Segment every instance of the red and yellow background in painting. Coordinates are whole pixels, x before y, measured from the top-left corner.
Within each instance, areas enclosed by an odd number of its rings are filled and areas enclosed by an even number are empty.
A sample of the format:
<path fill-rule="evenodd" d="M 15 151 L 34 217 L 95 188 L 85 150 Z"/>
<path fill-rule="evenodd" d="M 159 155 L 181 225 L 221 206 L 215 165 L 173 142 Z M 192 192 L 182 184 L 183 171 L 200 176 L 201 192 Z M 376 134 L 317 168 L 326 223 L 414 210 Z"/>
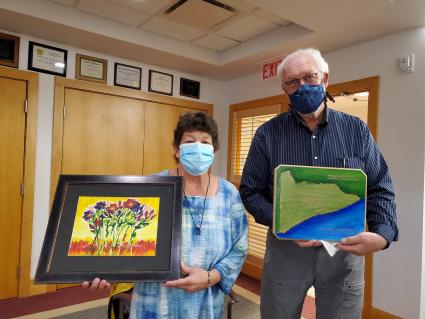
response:
<path fill-rule="evenodd" d="M 114 197 L 80 196 L 78 202 L 68 254 L 70 256 L 156 256 L 156 248 L 160 199 L 159 197 Z M 123 203 L 129 199 L 136 200 L 150 209 L 153 209 L 155 214 L 147 226 L 141 228 L 136 231 L 136 236 L 129 242 L 130 235 L 124 235 L 125 239 L 120 241 L 119 249 L 110 249 L 111 242 L 106 242 L 104 248 L 98 250 L 96 245 L 93 245 L 96 235 L 90 229 L 88 222 L 83 218 L 84 214 L 89 207 L 93 207 L 98 202 L 104 202 Z"/>

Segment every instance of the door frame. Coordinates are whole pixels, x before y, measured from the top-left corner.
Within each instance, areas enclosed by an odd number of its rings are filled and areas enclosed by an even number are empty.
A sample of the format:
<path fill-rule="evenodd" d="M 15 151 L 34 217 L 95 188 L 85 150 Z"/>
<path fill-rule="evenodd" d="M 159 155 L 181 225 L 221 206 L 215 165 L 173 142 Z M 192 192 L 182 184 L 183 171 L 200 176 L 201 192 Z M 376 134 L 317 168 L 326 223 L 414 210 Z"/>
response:
<path fill-rule="evenodd" d="M 34 72 L 19 70 L 7 67 L 0 66 L 0 77 L 26 82 L 27 94 L 27 104 L 28 102 L 25 128 L 24 173 L 23 179 L 24 187 L 24 192 L 22 200 L 22 214 L 20 234 L 21 234 L 19 260 L 20 272 L 18 282 L 18 298 L 25 297 L 32 295 L 35 289 L 30 278 L 31 273 L 32 237 L 33 221 L 34 193 L 35 159 L 37 120 L 38 94 L 38 74 Z M 24 105 L 21 107 L 24 109 Z"/>
<path fill-rule="evenodd" d="M 376 76 L 372 77 L 329 85 L 327 91 L 334 96 L 339 96 L 346 92 L 352 93 L 365 91 L 369 91 L 368 102 L 368 107 L 367 124 L 375 140 L 378 141 L 378 118 L 380 77 Z M 364 301 L 363 314 L 362 318 L 370 318 L 375 309 L 372 306 L 372 283 L 373 261 L 372 253 L 365 257 L 365 280 Z"/>

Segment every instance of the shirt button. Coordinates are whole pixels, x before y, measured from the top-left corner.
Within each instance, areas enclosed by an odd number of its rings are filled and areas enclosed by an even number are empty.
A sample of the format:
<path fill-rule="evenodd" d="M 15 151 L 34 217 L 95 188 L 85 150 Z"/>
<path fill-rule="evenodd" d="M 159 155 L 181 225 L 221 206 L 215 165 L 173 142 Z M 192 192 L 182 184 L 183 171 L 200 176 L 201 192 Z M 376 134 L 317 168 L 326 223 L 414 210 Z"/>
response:
<path fill-rule="evenodd" d="M 314 156 L 314 159 L 317 160 L 319 158 L 316 156 Z"/>
<path fill-rule="evenodd" d="M 314 139 L 317 137 L 314 135 L 311 137 Z"/>

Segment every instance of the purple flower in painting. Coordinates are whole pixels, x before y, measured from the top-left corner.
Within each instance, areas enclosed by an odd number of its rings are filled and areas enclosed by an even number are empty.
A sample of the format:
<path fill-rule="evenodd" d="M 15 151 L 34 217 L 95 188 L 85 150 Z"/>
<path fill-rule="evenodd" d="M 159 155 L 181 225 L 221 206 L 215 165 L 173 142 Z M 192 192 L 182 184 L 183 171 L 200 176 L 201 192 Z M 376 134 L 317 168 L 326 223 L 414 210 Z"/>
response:
<path fill-rule="evenodd" d="M 105 209 L 107 203 L 105 202 L 107 201 L 98 201 L 94 207 L 94 209 L 99 210 Z"/>
<path fill-rule="evenodd" d="M 94 213 L 92 210 L 86 210 L 83 215 L 83 219 L 86 221 L 88 221 L 93 217 Z"/>

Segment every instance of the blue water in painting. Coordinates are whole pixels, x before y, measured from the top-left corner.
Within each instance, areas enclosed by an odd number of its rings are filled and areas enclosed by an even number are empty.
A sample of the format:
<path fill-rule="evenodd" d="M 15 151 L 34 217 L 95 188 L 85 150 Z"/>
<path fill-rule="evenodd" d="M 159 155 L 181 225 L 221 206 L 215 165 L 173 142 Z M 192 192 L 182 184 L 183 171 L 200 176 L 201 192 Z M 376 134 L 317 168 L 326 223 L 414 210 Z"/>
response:
<path fill-rule="evenodd" d="M 365 207 L 365 201 L 361 199 L 351 205 L 336 211 L 315 216 L 295 226 L 283 233 L 277 233 L 276 235 L 281 238 L 314 240 L 319 240 L 340 241 L 342 238 L 354 235 L 364 231 Z"/>

